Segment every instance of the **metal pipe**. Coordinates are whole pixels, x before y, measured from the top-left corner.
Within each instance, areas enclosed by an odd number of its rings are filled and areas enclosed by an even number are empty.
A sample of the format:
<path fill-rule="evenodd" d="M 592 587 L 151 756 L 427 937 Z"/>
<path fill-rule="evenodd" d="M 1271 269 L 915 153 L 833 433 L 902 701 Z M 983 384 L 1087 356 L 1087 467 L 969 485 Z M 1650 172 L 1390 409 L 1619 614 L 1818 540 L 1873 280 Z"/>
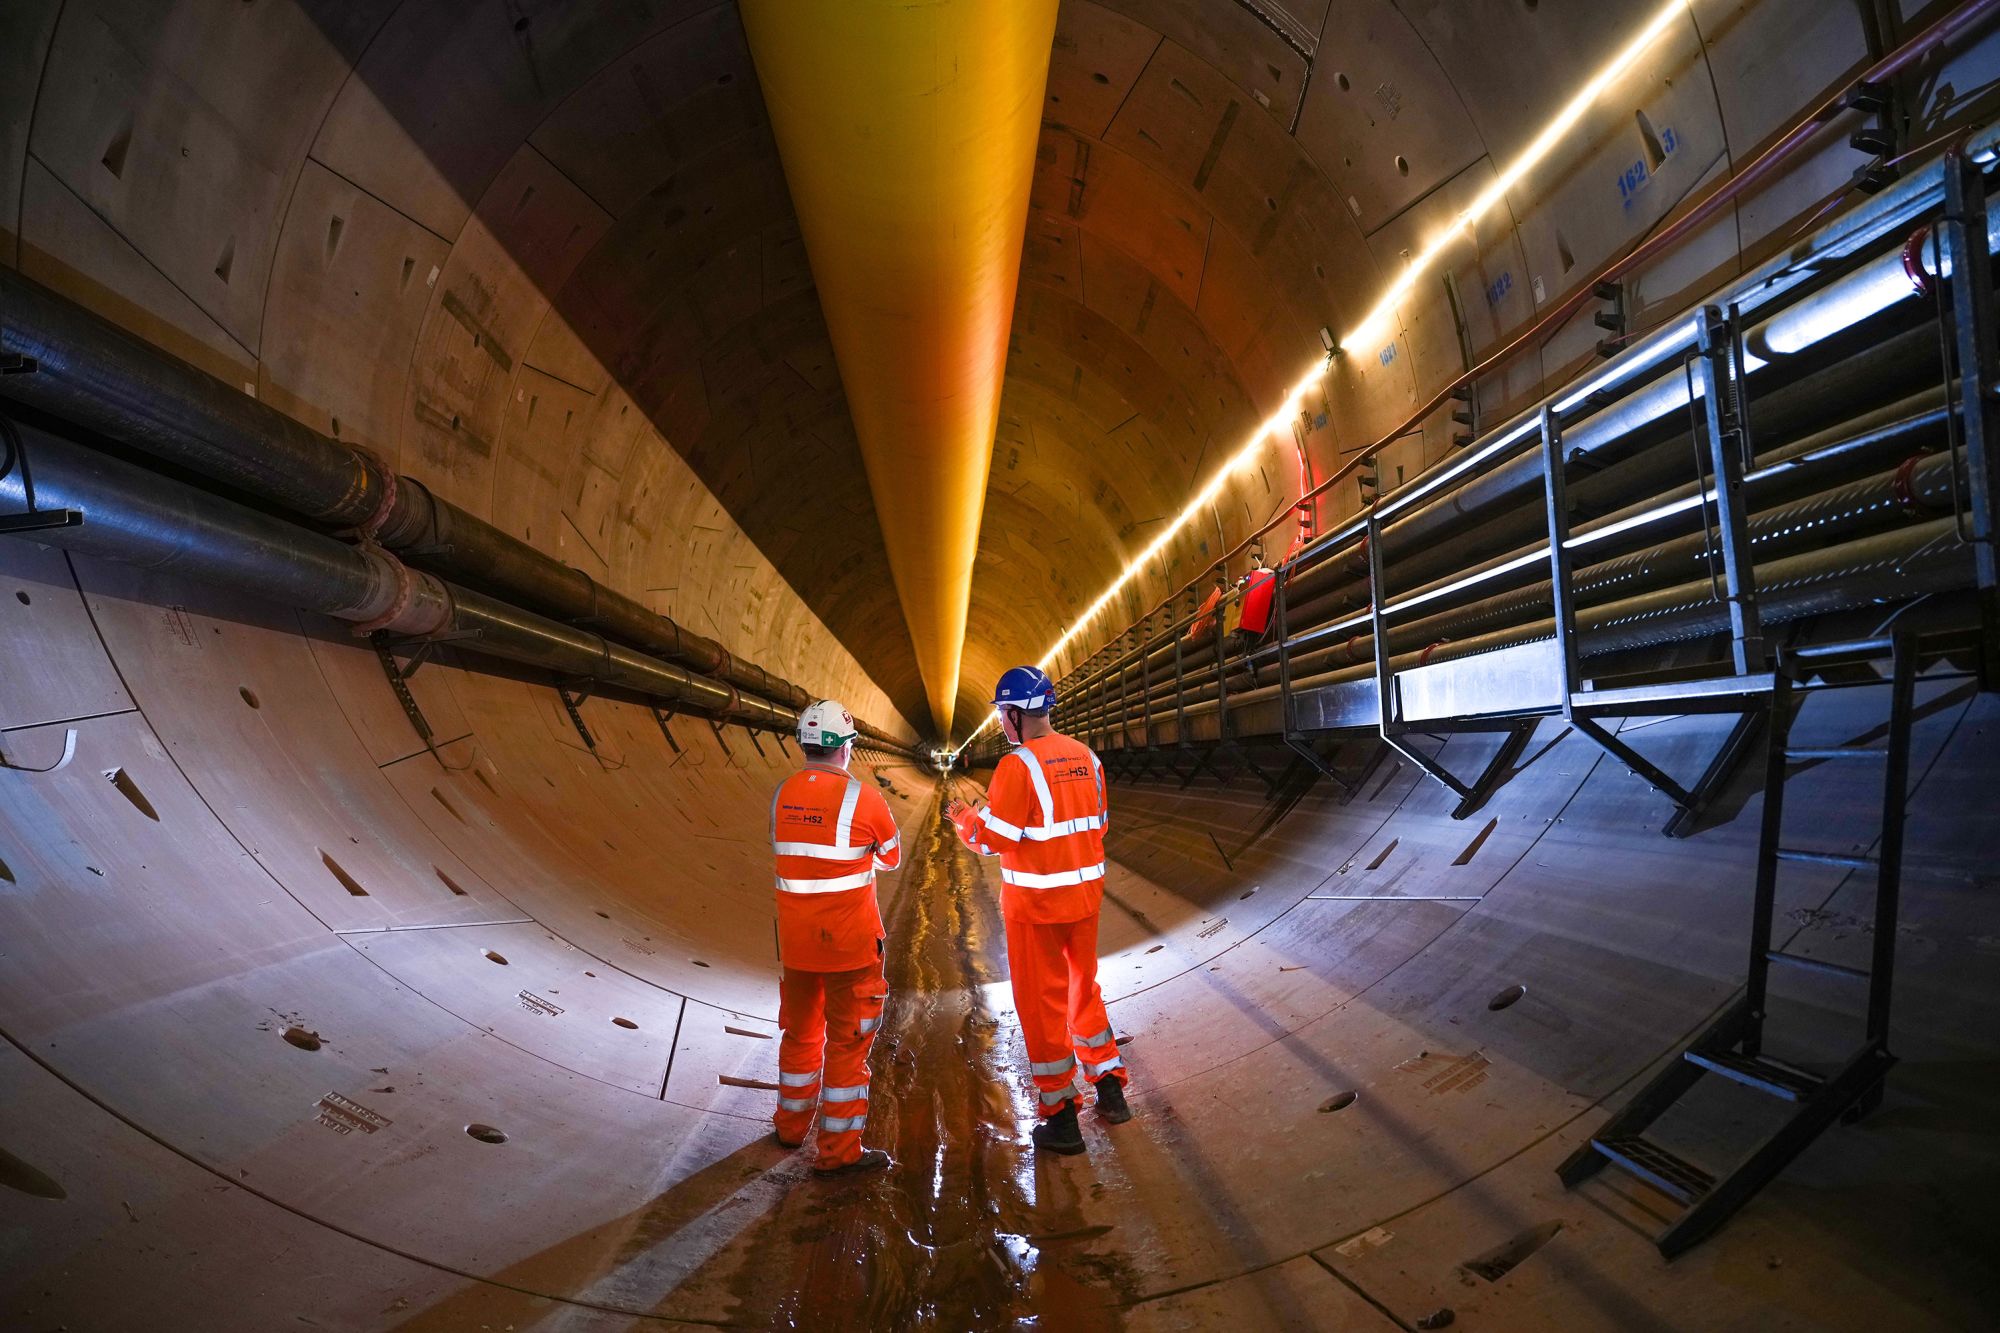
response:
<path fill-rule="evenodd" d="M 80 510 L 86 518 L 80 526 L 36 531 L 31 539 L 78 553 L 157 570 L 348 621 L 361 633 L 379 629 L 414 638 L 450 636 L 458 650 L 547 670 L 559 676 L 593 681 L 669 702 L 677 707 L 777 730 L 790 729 L 796 714 L 779 703 L 744 697 L 732 688 L 679 666 L 402 565 L 378 546 L 353 545 L 153 472 L 27 424 L 17 426 L 32 457 L 39 505 Z M 18 470 L 0 479 L 0 505 L 26 505 Z M 898 741 L 881 747 L 905 754 L 915 753 Z"/>
<path fill-rule="evenodd" d="M 731 655 L 722 645 L 679 625 L 450 503 L 361 448 L 326 436 L 152 346 L 15 272 L 0 268 L 0 353 L 26 358 L 34 370 L 0 380 L 5 396 L 329 527 L 357 529 L 418 567 L 480 588 L 561 620 L 586 624 L 757 696 L 799 710 L 814 697 L 801 687 Z M 900 745 L 886 730 L 861 722 L 864 735 Z"/>

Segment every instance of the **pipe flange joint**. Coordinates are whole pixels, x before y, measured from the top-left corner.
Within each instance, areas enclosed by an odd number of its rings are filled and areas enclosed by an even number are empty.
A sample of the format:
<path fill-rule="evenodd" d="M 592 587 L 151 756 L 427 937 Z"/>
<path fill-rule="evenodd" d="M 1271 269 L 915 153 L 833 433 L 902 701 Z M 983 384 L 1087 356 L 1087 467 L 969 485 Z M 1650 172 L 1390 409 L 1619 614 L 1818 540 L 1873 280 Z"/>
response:
<path fill-rule="evenodd" d="M 1930 294 L 1931 275 L 1925 264 L 1923 251 L 1932 234 L 1932 227 L 1928 224 L 1923 224 L 1910 234 L 1901 250 L 1900 256 L 1902 267 L 1917 296 L 1924 297 Z M 1934 252 L 1933 262 L 1938 262 Z"/>
<path fill-rule="evenodd" d="M 409 568 L 373 542 L 363 541 L 355 549 L 376 572 L 378 591 L 365 605 L 354 609 L 355 619 L 350 632 L 362 638 L 376 631 L 389 628 L 404 617 L 416 600 L 417 582 Z M 386 594 L 378 590 L 384 580 L 388 586 Z"/>
<path fill-rule="evenodd" d="M 348 445 L 350 450 L 361 464 L 364 478 L 362 491 L 365 496 L 368 478 L 375 476 L 381 477 L 380 493 L 373 511 L 355 527 L 356 538 L 365 543 L 373 543 L 392 514 L 397 503 L 400 480 L 399 474 L 371 449 L 360 445 Z"/>
<path fill-rule="evenodd" d="M 1919 521 L 1950 511 L 1946 508 L 1927 503 L 1915 492 L 1914 475 L 1917 467 L 1927 459 L 1924 455 L 1912 455 L 1904 460 L 1892 475 L 1890 486 L 1892 500 L 1900 511 L 1912 521 Z"/>

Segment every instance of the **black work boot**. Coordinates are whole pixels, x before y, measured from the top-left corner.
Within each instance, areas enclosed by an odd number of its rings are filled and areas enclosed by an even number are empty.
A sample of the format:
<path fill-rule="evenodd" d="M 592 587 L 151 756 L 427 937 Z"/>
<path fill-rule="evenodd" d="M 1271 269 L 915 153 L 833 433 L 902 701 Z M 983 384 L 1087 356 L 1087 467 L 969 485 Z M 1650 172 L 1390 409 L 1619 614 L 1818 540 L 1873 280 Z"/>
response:
<path fill-rule="evenodd" d="M 1078 1122 L 1077 1098 L 1068 1098 L 1057 1113 L 1041 1120 L 1030 1133 L 1036 1149 L 1066 1155 L 1075 1155 L 1085 1152 L 1085 1145 Z"/>
<path fill-rule="evenodd" d="M 1107 1074 L 1096 1081 L 1097 1098 L 1095 1104 L 1098 1115 L 1111 1124 L 1121 1124 L 1130 1120 L 1132 1113 L 1124 1094 L 1122 1081 L 1112 1074 Z"/>
<path fill-rule="evenodd" d="M 861 1154 L 855 1161 L 840 1166 L 823 1168 L 816 1165 L 813 1169 L 815 1176 L 828 1177 L 865 1173 L 886 1168 L 893 1164 L 891 1156 L 886 1151 L 874 1148 L 863 1148 Z"/>

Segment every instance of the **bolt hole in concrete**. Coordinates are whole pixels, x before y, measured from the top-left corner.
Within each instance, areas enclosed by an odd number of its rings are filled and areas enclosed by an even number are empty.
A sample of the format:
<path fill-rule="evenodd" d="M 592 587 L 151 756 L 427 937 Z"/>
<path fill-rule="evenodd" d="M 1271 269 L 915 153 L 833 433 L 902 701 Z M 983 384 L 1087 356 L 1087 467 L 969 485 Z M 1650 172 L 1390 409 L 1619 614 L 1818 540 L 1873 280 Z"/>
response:
<path fill-rule="evenodd" d="M 322 1040 L 318 1034 L 298 1026 L 294 1025 L 285 1028 L 282 1034 L 284 1040 L 298 1049 L 309 1051 L 316 1051 L 322 1048 Z"/>
<path fill-rule="evenodd" d="M 368 891 L 328 854 L 322 850 L 321 854 L 323 865 L 351 896 L 360 897 L 369 896 Z"/>
<path fill-rule="evenodd" d="M 438 878 L 454 896 L 467 896 L 467 891 L 459 885 L 440 869 L 433 867 Z"/>
<path fill-rule="evenodd" d="M 1340 91 L 1345 92 L 1351 90 L 1351 82 L 1346 74 L 1338 72 L 1335 75 L 1335 82 Z"/>
<path fill-rule="evenodd" d="M 3 859 L 0 859 L 0 880 L 10 884 L 17 882 L 16 878 L 11 869 Z"/>
<path fill-rule="evenodd" d="M 690 962 L 695 966 L 703 968 L 709 968 L 710 964 L 704 961 L 697 959 L 690 959 Z"/>
<path fill-rule="evenodd" d="M 0 1148 L 0 1184 L 33 1197 L 56 1201 L 64 1200 L 68 1196 L 59 1182 L 28 1163 Z"/>
<path fill-rule="evenodd" d="M 610 918 L 609 914 L 601 910 L 597 910 L 594 914 L 603 919 L 609 920 Z"/>
<path fill-rule="evenodd" d="M 239 694 L 245 704 L 254 710 L 261 708 L 261 703 L 257 695 L 246 686 L 239 686 Z"/>
<path fill-rule="evenodd" d="M 124 769 L 105 770 L 104 775 L 120 793 L 143 815 L 154 822 L 161 822 L 158 813 Z"/>
<path fill-rule="evenodd" d="M 636 1030 L 638 1026 L 634 1021 L 624 1017 L 614 1017 L 610 1020 L 613 1024 L 625 1029 Z"/>
<path fill-rule="evenodd" d="M 1465 1270 L 1488 1282 L 1496 1282 L 1543 1246 L 1563 1229 L 1561 1221 L 1549 1221 L 1524 1230 L 1497 1247 L 1464 1263 Z"/>
<path fill-rule="evenodd" d="M 495 950 L 482 948 L 480 952 L 488 960 L 499 965 L 509 965 L 506 957 Z"/>
<path fill-rule="evenodd" d="M 1107 85 L 1110 81 L 1107 75 L 1100 72 L 1093 72 L 1092 77 L 1092 81 L 1100 85 Z"/>
<path fill-rule="evenodd" d="M 1498 825 L 1497 817 L 1488 821 L 1452 863 L 1455 867 L 1468 865 Z"/>
<path fill-rule="evenodd" d="M 1399 175 L 1407 177 L 1410 173 L 1410 165 L 1405 156 L 1397 155 L 1394 160 Z"/>
<path fill-rule="evenodd" d="M 24 590 L 17 590 L 15 596 L 18 602 L 24 606 L 31 604 L 31 596 Z"/>
<path fill-rule="evenodd" d="M 1526 987 L 1518 984 L 1506 988 L 1493 995 L 1486 1004 L 1489 1011 L 1499 1011 L 1510 1007 L 1520 1000 L 1526 993 Z"/>
<path fill-rule="evenodd" d="M 474 1123 L 465 1126 L 465 1133 L 476 1140 L 488 1144 L 504 1144 L 508 1137 L 500 1130 L 487 1124 Z"/>
<path fill-rule="evenodd" d="M 1341 1111 L 1354 1104 L 1358 1096 L 1356 1092 L 1350 1090 L 1338 1093 L 1322 1102 L 1317 1109 L 1323 1113 L 1329 1113 Z"/>

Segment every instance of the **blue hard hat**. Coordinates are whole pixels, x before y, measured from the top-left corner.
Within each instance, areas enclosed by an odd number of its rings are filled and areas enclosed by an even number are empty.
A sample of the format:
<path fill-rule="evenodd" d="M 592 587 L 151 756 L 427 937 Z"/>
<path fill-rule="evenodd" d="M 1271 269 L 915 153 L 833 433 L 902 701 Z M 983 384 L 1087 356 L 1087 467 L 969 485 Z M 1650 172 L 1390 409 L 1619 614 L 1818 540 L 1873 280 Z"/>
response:
<path fill-rule="evenodd" d="M 996 686 L 993 703 L 996 708 L 1005 707 L 1038 710 L 1051 706 L 1055 700 L 1053 683 L 1045 672 L 1034 666 L 1025 665 L 1011 668 L 1002 675 Z"/>

